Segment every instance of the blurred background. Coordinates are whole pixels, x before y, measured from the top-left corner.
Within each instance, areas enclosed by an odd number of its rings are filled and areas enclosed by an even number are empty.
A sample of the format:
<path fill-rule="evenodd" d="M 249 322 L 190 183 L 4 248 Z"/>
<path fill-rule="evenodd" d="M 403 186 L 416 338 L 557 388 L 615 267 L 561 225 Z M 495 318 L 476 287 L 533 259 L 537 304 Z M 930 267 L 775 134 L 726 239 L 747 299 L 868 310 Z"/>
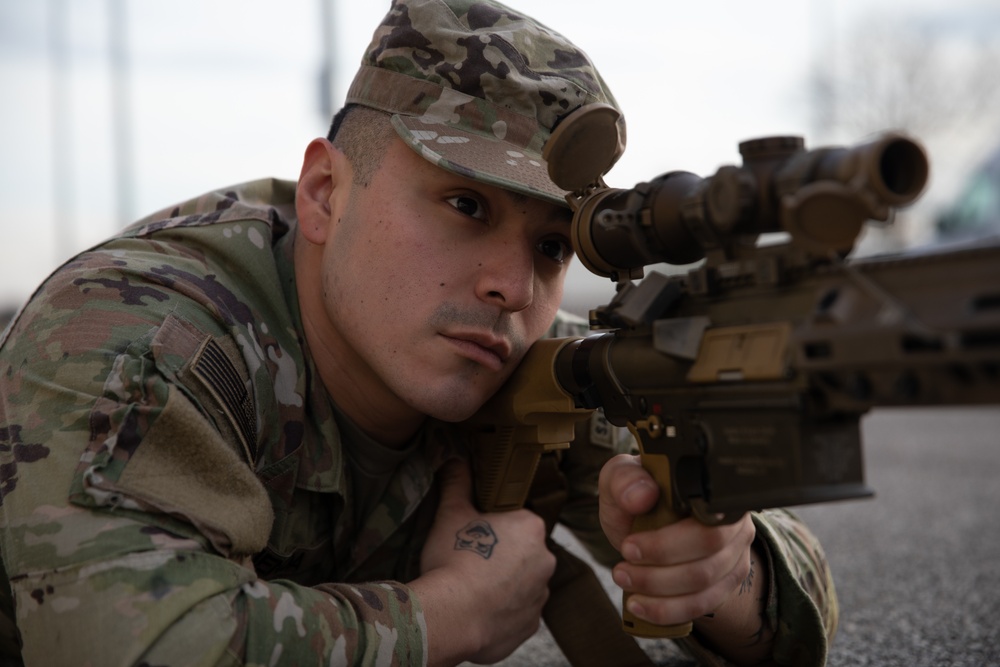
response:
<path fill-rule="evenodd" d="M 210 190 L 266 176 L 296 179 L 303 149 L 311 139 L 324 134 L 388 0 L 171 0 L 0 0 L 0 326 L 56 265 L 145 214 Z M 508 0 L 579 43 L 597 63 L 627 114 L 630 147 L 606 180 L 614 187 L 628 187 L 674 169 L 710 176 L 723 164 L 739 164 L 740 141 L 775 134 L 802 134 L 808 147 L 858 143 L 883 130 L 903 130 L 922 140 L 932 159 L 931 183 L 924 197 L 890 226 L 869 229 L 856 252 L 868 255 L 999 232 L 1000 220 L 1000 0 L 573 0 Z M 830 666 L 984 665 L 1000 663 L 996 507 L 1000 499 L 996 442 L 1000 413 L 991 406 L 982 411 L 882 413 L 865 422 L 869 472 L 879 500 L 806 508 L 810 523 L 826 545 L 843 603 L 841 630 Z M 581 315 L 611 298 L 614 286 L 575 263 L 567 286 L 565 306 Z M 564 661 L 542 633 L 505 665 L 562 665 Z M 673 653 L 660 656 L 660 664 L 691 665 Z"/>
<path fill-rule="evenodd" d="M 167 4 L 129 0 L 0 0 L 0 243 L 0 310 L 13 311 L 58 263 L 145 214 L 211 189 L 266 176 L 296 179 L 303 149 L 311 138 L 324 134 L 375 26 L 388 7 L 388 1 L 286 0 L 175 0 Z M 606 180 L 614 187 L 627 187 L 677 168 L 708 176 L 723 164 L 739 164 L 738 142 L 772 134 L 802 134 L 808 147 L 859 142 L 884 129 L 904 130 L 923 140 L 932 158 L 932 183 L 923 199 L 890 227 L 865 233 L 859 253 L 892 251 L 989 228 L 1000 218 L 1000 4 L 995 0 L 710 0 L 696 3 L 669 1 L 530 0 L 530 13 L 583 46 L 597 63 L 627 113 L 630 147 Z M 566 307 L 580 313 L 609 299 L 614 287 L 576 264 L 567 289 Z"/>

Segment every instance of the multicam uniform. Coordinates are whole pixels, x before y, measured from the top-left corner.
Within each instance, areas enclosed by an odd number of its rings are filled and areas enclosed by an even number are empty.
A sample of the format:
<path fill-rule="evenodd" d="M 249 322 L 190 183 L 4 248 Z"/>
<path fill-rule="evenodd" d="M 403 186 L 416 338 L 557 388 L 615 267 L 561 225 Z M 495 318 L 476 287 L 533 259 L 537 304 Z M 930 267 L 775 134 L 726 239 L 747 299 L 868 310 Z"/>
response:
<path fill-rule="evenodd" d="M 17 653 L 8 592 L 12 591 L 25 662 L 37 664 L 422 664 L 426 657 L 426 632 L 419 602 L 404 583 L 417 576 L 420 549 L 434 511 L 433 472 L 462 445 L 446 424 L 431 424 L 419 434 L 408 457 L 397 466 L 367 516 L 357 516 L 351 472 L 341 448 L 343 435 L 301 333 L 291 256 L 294 234 L 294 183 L 267 180 L 208 195 L 150 217 L 63 266 L 39 290 L 13 324 L 0 351 L 0 546 L 11 589 L 0 585 L 0 631 L 5 651 Z M 778 632 L 775 655 L 812 650 L 811 664 L 819 664 L 825 651 L 824 624 L 832 634 L 836 616 L 832 587 L 821 553 L 803 527 L 782 513 L 756 517 L 771 557 L 772 587 L 769 612 Z M 596 545 L 596 471 L 575 476 L 575 501 L 565 516 Z"/>

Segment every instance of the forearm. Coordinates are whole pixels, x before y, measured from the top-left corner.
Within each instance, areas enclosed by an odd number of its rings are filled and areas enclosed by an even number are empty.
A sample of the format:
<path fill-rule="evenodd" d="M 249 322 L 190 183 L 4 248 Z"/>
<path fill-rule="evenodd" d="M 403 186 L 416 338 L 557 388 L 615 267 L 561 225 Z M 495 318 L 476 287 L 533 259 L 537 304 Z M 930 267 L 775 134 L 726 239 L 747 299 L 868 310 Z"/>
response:
<path fill-rule="evenodd" d="M 467 660 L 481 648 L 482 642 L 471 619 L 476 617 L 476 610 L 465 607 L 470 600 L 469 596 L 456 589 L 457 584 L 445 571 L 437 570 L 423 575 L 409 584 L 424 610 L 427 644 L 427 666 L 432 667 L 448 667 Z"/>
<path fill-rule="evenodd" d="M 739 665 L 756 665 L 770 655 L 774 636 L 774 629 L 767 618 L 766 607 L 770 584 L 769 568 L 766 554 L 759 541 L 755 541 L 750 550 L 750 571 L 740 586 L 715 612 L 696 620 L 694 624 L 695 633 L 702 642 L 710 646 L 721 655 Z"/>

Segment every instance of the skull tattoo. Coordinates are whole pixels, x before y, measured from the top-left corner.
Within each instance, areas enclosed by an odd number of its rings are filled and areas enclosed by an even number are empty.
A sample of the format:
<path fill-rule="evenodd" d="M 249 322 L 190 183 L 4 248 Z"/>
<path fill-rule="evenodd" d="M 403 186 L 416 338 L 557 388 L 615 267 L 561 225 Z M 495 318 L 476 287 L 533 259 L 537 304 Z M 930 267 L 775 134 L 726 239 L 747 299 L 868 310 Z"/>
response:
<path fill-rule="evenodd" d="M 497 536 L 488 522 L 481 520 L 474 520 L 456 533 L 455 550 L 470 550 L 480 555 L 485 559 L 489 559 L 498 540 Z"/>

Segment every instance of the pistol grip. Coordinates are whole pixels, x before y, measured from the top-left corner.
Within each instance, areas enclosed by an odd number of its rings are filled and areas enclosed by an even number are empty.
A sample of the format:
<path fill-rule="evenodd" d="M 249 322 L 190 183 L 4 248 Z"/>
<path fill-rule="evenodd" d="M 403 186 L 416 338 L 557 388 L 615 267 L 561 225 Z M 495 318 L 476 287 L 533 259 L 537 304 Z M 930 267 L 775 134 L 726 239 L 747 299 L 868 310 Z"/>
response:
<path fill-rule="evenodd" d="M 480 435 L 481 444 L 476 461 L 476 493 L 477 505 L 481 511 L 490 512 L 515 510 L 524 507 L 530 487 L 536 471 L 541 454 L 549 448 L 538 443 L 517 441 L 515 427 L 502 427 L 492 433 Z"/>
<path fill-rule="evenodd" d="M 683 518 L 674 510 L 672 500 L 672 486 L 669 459 L 663 455 L 651 455 L 643 453 L 641 457 L 642 465 L 652 476 L 660 488 L 660 495 L 656 506 L 649 513 L 637 517 L 632 528 L 632 533 L 647 531 L 675 523 Z M 692 630 L 694 624 L 690 622 L 674 625 L 657 625 L 638 618 L 627 611 L 627 603 L 631 593 L 623 591 L 622 621 L 624 630 L 635 636 L 649 638 L 664 638 L 673 639 L 688 636 Z"/>

